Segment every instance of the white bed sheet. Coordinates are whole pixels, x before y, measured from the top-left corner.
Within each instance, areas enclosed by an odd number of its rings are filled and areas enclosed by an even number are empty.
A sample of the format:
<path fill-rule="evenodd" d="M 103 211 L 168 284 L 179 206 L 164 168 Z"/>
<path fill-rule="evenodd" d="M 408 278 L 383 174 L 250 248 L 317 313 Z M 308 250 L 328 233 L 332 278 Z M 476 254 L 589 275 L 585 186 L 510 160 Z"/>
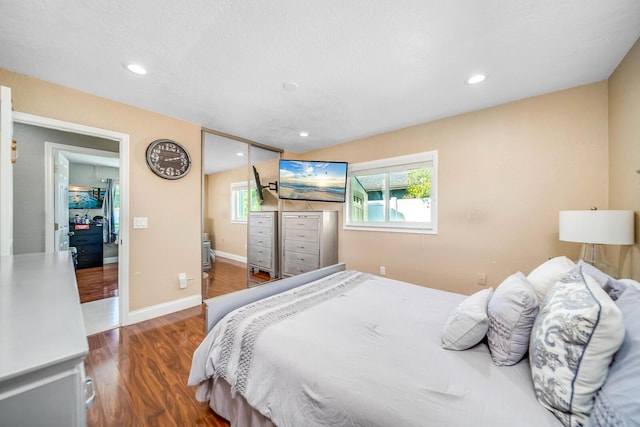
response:
<path fill-rule="evenodd" d="M 485 343 L 461 352 L 442 349 L 440 343 L 442 328 L 449 313 L 465 296 L 367 275 L 362 283 L 318 304 L 278 321 L 261 332 L 255 342 L 250 370 L 242 395 L 250 405 L 279 426 L 467 426 L 557 426 L 561 423 L 535 400 L 528 361 L 509 367 L 494 365 Z M 228 321 L 228 316 L 210 333 L 194 356 L 190 384 L 201 384 L 197 395 L 201 400 L 214 398 L 211 379 L 220 353 L 221 338 Z M 343 272 L 334 276 L 353 277 L 358 272 Z M 231 372 L 229 381 L 233 389 L 237 373 Z M 241 352 L 235 347 L 231 359 L 235 359 Z M 232 372 L 238 365 L 237 360 L 229 363 Z"/>

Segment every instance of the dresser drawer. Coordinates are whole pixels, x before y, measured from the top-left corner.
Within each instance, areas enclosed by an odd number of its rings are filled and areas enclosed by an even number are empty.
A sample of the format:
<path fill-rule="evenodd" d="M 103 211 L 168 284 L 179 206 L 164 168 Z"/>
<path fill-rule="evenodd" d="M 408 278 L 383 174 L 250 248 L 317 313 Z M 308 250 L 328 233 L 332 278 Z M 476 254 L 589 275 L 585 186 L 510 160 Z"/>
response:
<path fill-rule="evenodd" d="M 102 253 L 97 253 L 93 254 L 78 254 L 77 261 L 78 265 L 78 269 L 94 267 L 98 267 L 103 265 L 103 258 Z"/>
<path fill-rule="evenodd" d="M 313 265 L 297 262 L 295 260 L 291 260 L 285 256 L 284 265 L 284 274 L 293 275 L 304 273 L 318 269 L 320 267 L 317 265 Z"/>
<path fill-rule="evenodd" d="M 271 237 L 259 236 L 254 235 L 250 235 L 249 238 L 249 245 L 252 246 L 258 246 L 262 247 L 271 248 L 272 246 L 273 238 Z"/>
<path fill-rule="evenodd" d="M 311 254 L 296 252 L 285 251 L 285 259 L 290 262 L 297 263 L 314 266 L 317 269 L 319 265 L 319 256 L 316 254 Z"/>
<path fill-rule="evenodd" d="M 319 254 L 319 242 L 317 241 L 291 240 L 286 240 L 284 244 L 284 250 L 288 252 L 296 252 L 308 254 Z"/>
<path fill-rule="evenodd" d="M 103 251 L 102 244 L 98 245 L 95 244 L 91 245 L 83 245 L 75 246 L 77 251 L 79 255 L 82 254 L 102 254 Z"/>
<path fill-rule="evenodd" d="M 318 230 L 292 229 L 287 229 L 285 235 L 285 240 L 292 240 L 310 242 L 319 242 Z"/>
<path fill-rule="evenodd" d="M 273 216 L 269 215 L 270 216 L 265 216 L 255 215 L 255 214 L 250 216 L 250 223 L 251 227 L 261 227 L 272 228 L 273 226 Z"/>
<path fill-rule="evenodd" d="M 252 226 L 249 232 L 250 236 L 260 236 L 267 237 L 271 238 L 273 235 L 273 228 L 260 227 L 256 227 Z"/>
<path fill-rule="evenodd" d="M 272 262 L 272 255 L 270 249 L 256 246 L 249 246 L 249 256 L 252 265 L 254 265 L 266 268 L 271 268 Z"/>
<path fill-rule="evenodd" d="M 317 232 L 319 226 L 319 222 L 317 217 L 311 217 L 298 216 L 294 217 L 285 217 L 285 230 L 297 230 L 301 229 L 306 230 L 311 230 Z"/>
<path fill-rule="evenodd" d="M 76 235 L 70 236 L 69 242 L 70 246 L 76 246 L 93 244 L 102 243 L 102 235 L 96 235 L 98 234 L 91 235 L 87 235 L 83 234 L 81 235 Z"/>

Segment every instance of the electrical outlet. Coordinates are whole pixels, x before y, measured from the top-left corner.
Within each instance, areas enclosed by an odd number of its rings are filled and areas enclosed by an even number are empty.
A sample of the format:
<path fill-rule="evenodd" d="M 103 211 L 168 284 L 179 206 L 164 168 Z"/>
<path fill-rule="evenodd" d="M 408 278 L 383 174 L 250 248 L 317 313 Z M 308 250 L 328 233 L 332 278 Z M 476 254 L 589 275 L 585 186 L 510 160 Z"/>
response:
<path fill-rule="evenodd" d="M 478 273 L 477 282 L 478 285 L 481 286 L 486 286 L 486 274 L 484 273 Z"/>
<path fill-rule="evenodd" d="M 386 267 L 384 266 L 380 266 L 379 270 L 379 274 L 382 276 L 385 276 L 386 274 Z"/>
<path fill-rule="evenodd" d="M 178 276 L 179 285 L 180 289 L 185 289 L 187 286 L 187 278 L 186 273 L 179 273 Z"/>

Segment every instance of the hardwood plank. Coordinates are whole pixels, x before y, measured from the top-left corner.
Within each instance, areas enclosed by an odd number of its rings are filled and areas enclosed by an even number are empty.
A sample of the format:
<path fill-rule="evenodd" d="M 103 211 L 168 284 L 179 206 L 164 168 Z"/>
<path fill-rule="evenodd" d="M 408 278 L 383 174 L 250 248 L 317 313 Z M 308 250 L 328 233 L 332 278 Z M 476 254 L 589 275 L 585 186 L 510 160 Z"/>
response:
<path fill-rule="evenodd" d="M 96 394 L 95 403 L 87 411 L 87 425 L 125 425 L 129 426 L 140 425 L 136 412 L 132 404 L 132 399 L 126 381 L 122 378 L 119 370 L 113 359 L 108 347 L 102 347 L 91 351 L 85 363 L 87 375 L 93 377 Z M 117 399 L 110 398 L 117 395 Z"/>
<path fill-rule="evenodd" d="M 212 267 L 207 276 L 203 278 L 203 293 L 205 299 L 229 293 L 235 291 L 247 288 L 247 265 L 243 263 L 220 257 L 216 257 L 216 261 L 212 263 Z M 269 274 L 261 272 L 250 273 L 249 280 L 250 287 L 262 284 L 270 280 Z"/>
<path fill-rule="evenodd" d="M 93 377 L 96 388 L 96 402 L 88 411 L 88 426 L 114 425 L 133 426 L 205 426 L 228 427 L 229 423 L 212 412 L 206 403 L 197 402 L 195 398 L 195 388 L 186 386 L 191 365 L 193 353 L 205 335 L 203 307 L 198 306 L 159 318 L 90 336 L 90 353 L 85 362 L 87 374 Z"/>
<path fill-rule="evenodd" d="M 88 338 L 90 352 L 85 362 L 87 374 L 93 377 L 96 390 L 96 402 L 87 410 L 88 426 L 120 425 L 125 426 L 202 426 L 229 427 L 229 423 L 214 413 L 207 404 L 198 402 L 195 398 L 195 387 L 186 386 L 194 351 L 205 336 L 205 311 L 202 305 L 147 321 L 93 335 Z M 246 265 L 218 257 L 208 276 L 206 298 L 246 288 Z M 258 274 L 255 283 L 261 283 L 266 279 Z"/>
<path fill-rule="evenodd" d="M 76 279 L 81 303 L 89 302 L 111 297 L 119 296 L 118 283 L 118 263 L 110 263 L 102 266 L 76 270 Z"/>

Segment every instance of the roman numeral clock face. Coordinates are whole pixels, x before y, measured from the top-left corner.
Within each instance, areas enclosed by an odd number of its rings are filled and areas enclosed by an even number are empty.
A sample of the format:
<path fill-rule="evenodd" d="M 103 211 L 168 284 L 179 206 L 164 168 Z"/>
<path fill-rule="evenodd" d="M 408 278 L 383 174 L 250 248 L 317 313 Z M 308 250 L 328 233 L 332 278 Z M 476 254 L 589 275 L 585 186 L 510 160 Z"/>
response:
<path fill-rule="evenodd" d="M 191 160 L 188 152 L 183 146 L 176 142 L 168 139 L 160 139 L 152 142 L 148 147 L 146 153 L 147 164 L 154 173 L 162 178 L 174 180 L 186 176 L 190 169 L 191 165 Z"/>

